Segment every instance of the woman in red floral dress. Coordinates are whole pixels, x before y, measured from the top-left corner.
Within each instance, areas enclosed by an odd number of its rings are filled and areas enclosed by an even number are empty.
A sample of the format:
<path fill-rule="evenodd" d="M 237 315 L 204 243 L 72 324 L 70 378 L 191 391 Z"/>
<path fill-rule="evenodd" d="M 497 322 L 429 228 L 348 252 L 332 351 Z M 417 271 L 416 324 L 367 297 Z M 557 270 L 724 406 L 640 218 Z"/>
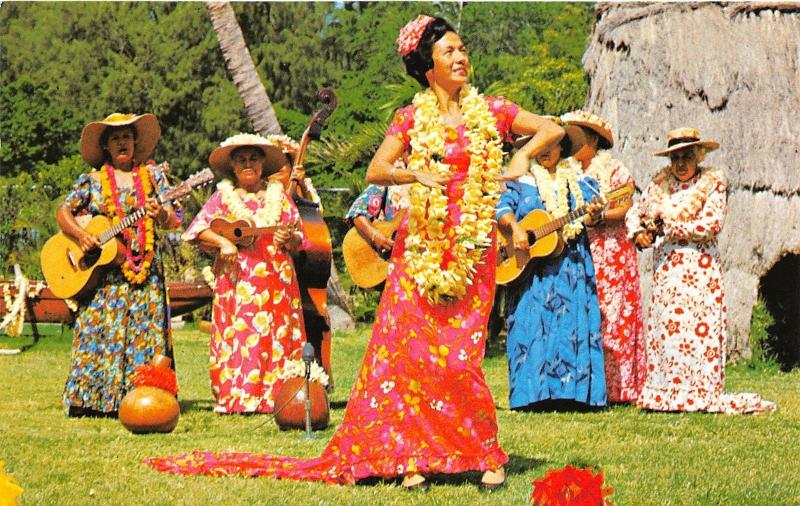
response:
<path fill-rule="evenodd" d="M 589 229 L 590 246 L 597 276 L 597 286 L 602 318 L 602 333 L 606 379 L 607 395 L 610 402 L 636 402 L 645 379 L 645 344 L 642 319 L 641 300 L 636 250 L 633 243 L 627 236 L 624 220 L 627 212 L 632 204 L 631 200 L 623 200 L 612 206 L 603 213 L 602 223 Z M 609 150 L 613 145 L 613 134 L 607 122 L 595 115 L 581 110 L 562 115 L 561 119 L 565 124 L 580 126 L 586 137 L 586 143 L 574 157 L 581 162 L 584 172 L 598 181 L 603 194 L 623 185 L 633 185 L 634 181 L 628 169 L 619 161 L 611 157 Z"/>
<path fill-rule="evenodd" d="M 428 88 L 415 96 L 414 105 L 399 110 L 368 170 L 368 182 L 385 186 L 412 183 L 411 208 L 398 233 L 372 335 L 342 423 L 321 456 L 310 460 L 239 453 L 217 454 L 198 452 L 185 456 L 150 459 L 149 464 L 159 470 L 187 474 L 243 474 L 350 484 L 367 477 L 404 477 L 403 484 L 410 489 L 424 486 L 426 474 L 484 470 L 482 484 L 490 489 L 504 484 L 503 466 L 508 458 L 499 445 L 494 402 L 481 369 L 488 318 L 493 298 L 496 249 L 493 222 L 502 166 L 502 140 L 511 134 L 536 134 L 512 161 L 513 172 L 528 170 L 529 158 L 564 135 L 560 127 L 501 98 L 484 97 L 467 85 L 469 63 L 465 48 L 452 27 L 444 19 L 421 16 L 404 26 L 397 43 L 409 73 Z M 407 151 L 409 155 L 408 169 L 397 169 L 393 163 Z"/>
<path fill-rule="evenodd" d="M 279 374 L 286 360 L 299 359 L 305 339 L 299 289 L 297 279 L 289 252 L 304 243 L 298 210 L 286 195 L 282 181 L 265 182 L 265 176 L 278 170 L 287 162 L 281 149 L 263 137 L 249 134 L 239 134 L 228 139 L 212 152 L 208 163 L 219 173 L 236 178 L 236 187 L 227 179 L 222 181 L 183 235 L 184 240 L 209 245 L 218 255 L 214 294 L 210 352 L 210 373 L 212 390 L 216 400 L 215 411 L 219 413 L 271 413 L 274 407 L 274 396 L 280 385 Z M 209 227 L 217 217 L 232 222 L 247 218 L 260 227 L 280 226 L 277 231 L 258 236 L 253 245 L 238 247 Z"/>
<path fill-rule="evenodd" d="M 731 414 L 768 412 L 775 410 L 775 405 L 754 393 L 724 393 L 724 384 L 727 326 L 721 264 L 717 242 L 726 211 L 726 181 L 724 173 L 719 169 L 697 166 L 707 152 L 718 148 L 718 143 L 701 139 L 698 131 L 691 128 L 679 128 L 668 133 L 668 148 L 655 154 L 670 157 L 671 164 L 659 171 L 626 218 L 629 234 L 640 248 L 654 247 L 653 289 L 647 325 L 647 378 L 637 403 L 638 407 L 658 411 L 705 411 Z"/>

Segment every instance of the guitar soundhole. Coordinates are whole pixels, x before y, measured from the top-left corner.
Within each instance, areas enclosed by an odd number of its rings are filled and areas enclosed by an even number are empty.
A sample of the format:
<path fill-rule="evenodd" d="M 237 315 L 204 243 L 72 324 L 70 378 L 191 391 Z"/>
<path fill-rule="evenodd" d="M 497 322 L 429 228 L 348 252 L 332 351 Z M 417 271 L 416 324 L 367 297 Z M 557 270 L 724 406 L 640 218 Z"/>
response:
<path fill-rule="evenodd" d="M 86 253 L 81 260 L 80 263 L 82 269 L 87 269 L 94 265 L 99 259 L 101 254 L 102 250 L 95 248 Z"/>

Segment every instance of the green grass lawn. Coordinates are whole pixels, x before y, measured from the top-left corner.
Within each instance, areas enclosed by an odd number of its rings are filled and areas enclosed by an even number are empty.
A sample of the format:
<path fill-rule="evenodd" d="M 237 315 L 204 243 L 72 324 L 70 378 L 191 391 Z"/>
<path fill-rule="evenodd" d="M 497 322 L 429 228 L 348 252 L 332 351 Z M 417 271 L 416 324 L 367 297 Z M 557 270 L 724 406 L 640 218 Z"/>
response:
<path fill-rule="evenodd" d="M 145 457 L 195 450 L 246 451 L 309 457 L 318 455 L 342 418 L 343 409 L 369 337 L 369 328 L 335 336 L 333 346 L 334 373 L 337 387 L 332 397 L 331 426 L 312 440 L 299 439 L 297 432 L 280 432 L 272 421 L 260 416 L 220 416 L 213 413 L 207 370 L 208 337 L 195 330 L 176 330 L 175 343 L 183 415 L 174 433 L 161 435 L 132 435 L 115 419 L 67 419 L 62 412 L 61 394 L 68 370 L 71 332 L 52 325 L 44 329 L 48 335 L 24 353 L 0 357 L 0 460 L 23 487 L 22 504 L 91 504 L 120 506 L 134 504 L 527 504 L 532 481 L 551 469 L 567 465 L 594 466 L 604 472 L 607 484 L 614 488 L 614 504 L 693 504 L 776 505 L 800 504 L 800 465 L 798 459 L 800 424 L 800 371 L 782 373 L 776 369 L 753 370 L 741 365 L 728 369 L 728 391 L 755 391 L 778 403 L 778 413 L 764 416 L 733 416 L 698 414 L 655 414 L 620 405 L 597 413 L 518 414 L 508 410 L 506 364 L 503 354 L 495 353 L 485 361 L 485 372 L 497 403 L 501 441 L 509 456 L 508 487 L 488 496 L 477 491 L 478 472 L 461 476 L 435 477 L 428 493 L 404 491 L 397 480 L 345 487 L 257 478 L 182 477 L 157 473 L 141 463 Z M 15 348 L 30 342 L 30 338 L 1 338 L 0 347 Z"/>

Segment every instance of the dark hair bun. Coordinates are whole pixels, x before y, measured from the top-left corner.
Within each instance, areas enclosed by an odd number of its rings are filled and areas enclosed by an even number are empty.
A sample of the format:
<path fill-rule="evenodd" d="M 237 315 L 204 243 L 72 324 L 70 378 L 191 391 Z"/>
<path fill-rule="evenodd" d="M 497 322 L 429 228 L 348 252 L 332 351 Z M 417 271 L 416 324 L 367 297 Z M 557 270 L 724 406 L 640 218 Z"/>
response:
<path fill-rule="evenodd" d="M 430 85 L 425 75 L 427 71 L 433 68 L 433 45 L 448 32 L 456 32 L 455 28 L 445 19 L 437 17 L 428 24 L 421 37 L 418 46 L 412 51 L 403 57 L 407 73 L 416 80 L 424 87 L 428 87 Z"/>

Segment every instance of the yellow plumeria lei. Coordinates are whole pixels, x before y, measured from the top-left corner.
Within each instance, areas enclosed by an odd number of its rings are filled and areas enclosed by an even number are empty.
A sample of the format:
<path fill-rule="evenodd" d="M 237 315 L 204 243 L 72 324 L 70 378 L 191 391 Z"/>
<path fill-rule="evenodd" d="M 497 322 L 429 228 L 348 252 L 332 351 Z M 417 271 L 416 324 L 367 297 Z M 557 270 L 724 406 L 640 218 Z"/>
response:
<path fill-rule="evenodd" d="M 124 277 L 132 284 L 142 284 L 147 278 L 150 266 L 155 255 L 154 242 L 155 237 L 154 230 L 154 220 L 147 215 L 141 218 L 145 236 L 145 242 L 142 262 L 138 271 L 135 270 L 128 254 L 121 267 Z M 99 172 L 103 201 L 106 205 L 113 225 L 119 224 L 121 220 L 117 209 L 116 202 L 119 198 L 119 190 L 114 191 L 108 175 L 108 169 L 105 165 Z M 146 164 L 141 164 L 136 170 L 141 185 L 142 201 L 151 193 L 150 175 Z M 130 251 L 136 238 L 131 234 L 130 243 L 125 245 Z"/>
<path fill-rule="evenodd" d="M 0 460 L 0 505 L 13 505 L 17 504 L 17 498 L 21 495 L 23 491 L 16 479 L 12 476 L 5 474 L 4 467 L 5 463 Z"/>
<path fill-rule="evenodd" d="M 580 169 L 573 158 L 561 159 L 557 165 L 555 184 L 547 169 L 535 162 L 531 163 L 531 171 L 534 177 L 546 210 L 554 219 L 570 213 L 569 193 L 573 193 L 576 203 L 576 208 L 585 204 L 578 180 Z M 565 241 L 572 239 L 580 234 L 583 229 L 583 219 L 582 217 L 562 227 L 562 236 Z"/>
<path fill-rule="evenodd" d="M 495 206 L 500 194 L 500 187 L 495 178 L 502 170 L 502 145 L 494 118 L 483 96 L 470 86 L 464 86 L 460 93 L 461 110 L 469 141 L 470 164 L 461 200 L 457 203 L 461 211 L 460 223 L 449 234 L 445 229 L 448 198 L 443 190 L 429 188 L 416 182 L 410 189 L 410 210 L 404 260 L 409 274 L 421 295 L 425 295 L 433 303 L 462 298 L 472 280 L 476 263 L 480 261 L 483 249 L 491 244 L 491 233 L 495 216 Z M 413 171 L 421 170 L 441 175 L 450 174 L 450 165 L 441 161 L 444 157 L 445 130 L 436 95 L 429 89 L 414 95 L 414 127 L 409 131 L 411 151 L 407 168 Z M 454 261 L 443 267 L 442 260 L 446 249 L 451 251 Z"/>
<path fill-rule="evenodd" d="M 600 150 L 593 158 L 586 170 L 585 174 L 595 179 L 599 182 L 600 188 L 603 195 L 609 193 L 611 189 L 611 181 L 612 169 L 611 164 L 613 159 L 607 150 Z"/>
<path fill-rule="evenodd" d="M 279 222 L 284 202 L 284 191 L 282 183 L 275 181 L 270 181 L 267 186 L 265 193 L 263 205 L 254 213 L 245 205 L 241 197 L 229 180 L 224 180 L 218 184 L 216 188 L 220 191 L 221 199 L 231 214 L 238 220 L 250 220 L 257 227 L 265 227 L 276 226 Z"/>

